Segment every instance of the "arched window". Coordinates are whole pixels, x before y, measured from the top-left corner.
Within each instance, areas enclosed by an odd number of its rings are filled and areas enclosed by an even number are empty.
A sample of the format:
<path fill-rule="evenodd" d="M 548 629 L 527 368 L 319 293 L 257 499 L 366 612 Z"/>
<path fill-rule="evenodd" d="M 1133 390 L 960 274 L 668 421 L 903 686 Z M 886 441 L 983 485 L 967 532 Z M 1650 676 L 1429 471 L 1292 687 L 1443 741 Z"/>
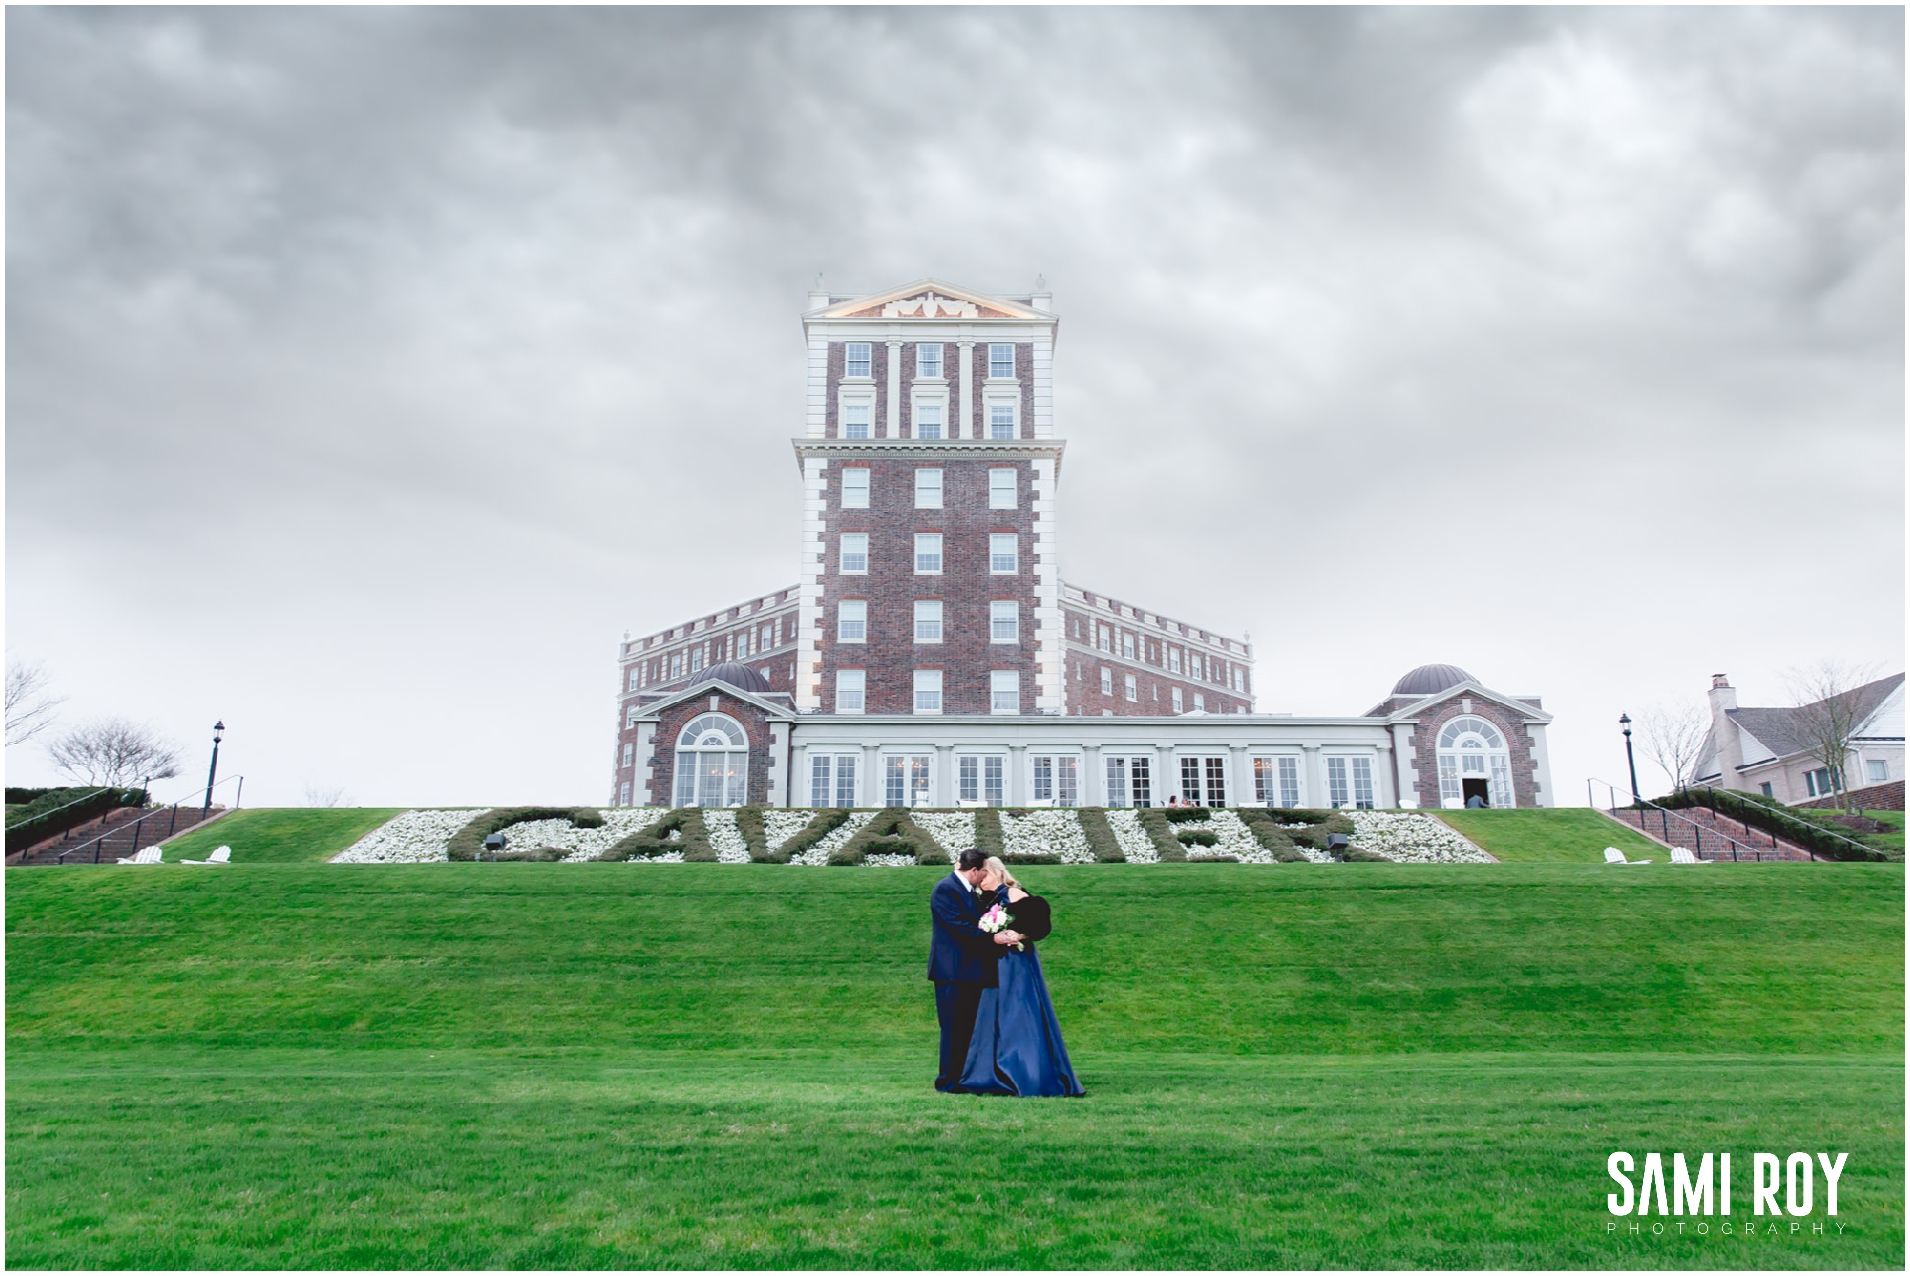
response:
<path fill-rule="evenodd" d="M 1493 808 L 1516 806 L 1507 744 L 1501 732 L 1489 722 L 1476 716 L 1459 716 L 1446 723 L 1437 737 L 1437 753 L 1442 807 L 1465 807 L 1476 795 Z"/>
<path fill-rule="evenodd" d="M 734 719 L 719 713 L 706 713 L 690 721 L 677 740 L 675 806 L 723 807 L 744 805 L 747 801 L 748 743 L 744 730 Z"/>

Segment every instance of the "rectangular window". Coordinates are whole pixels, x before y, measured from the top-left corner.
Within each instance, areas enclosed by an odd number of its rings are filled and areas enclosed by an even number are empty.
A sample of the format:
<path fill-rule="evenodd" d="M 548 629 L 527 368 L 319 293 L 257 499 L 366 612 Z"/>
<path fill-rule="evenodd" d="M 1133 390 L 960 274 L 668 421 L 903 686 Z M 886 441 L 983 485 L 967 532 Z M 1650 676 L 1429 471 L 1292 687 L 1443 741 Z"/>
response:
<path fill-rule="evenodd" d="M 1124 689 L 1125 699 L 1130 702 L 1139 702 L 1137 678 L 1130 674 L 1124 676 Z"/>
<path fill-rule="evenodd" d="M 835 676 L 835 712 L 842 714 L 859 714 L 865 712 L 866 671 L 859 669 L 838 669 Z"/>
<path fill-rule="evenodd" d="M 1018 472 L 1012 468 L 990 468 L 989 473 L 989 509 L 1018 509 Z"/>
<path fill-rule="evenodd" d="M 988 756 L 983 759 L 983 799 L 990 807 L 1002 807 L 1005 799 L 1005 760 L 999 756 Z"/>
<path fill-rule="evenodd" d="M 1290 757 L 1278 758 L 1279 768 L 1279 805 L 1288 808 L 1297 808 L 1300 804 L 1299 770 L 1298 759 Z"/>
<path fill-rule="evenodd" d="M 1183 713 L 1183 696 L 1182 689 L 1174 686 L 1171 690 L 1171 705 L 1173 713 L 1178 714 Z"/>
<path fill-rule="evenodd" d="M 1888 782 L 1889 776 L 1887 760 L 1879 759 L 1871 759 L 1866 761 L 1866 778 L 1868 783 L 1875 784 Z"/>
<path fill-rule="evenodd" d="M 1352 759 L 1354 802 L 1357 809 L 1369 810 L 1374 809 L 1374 794 L 1372 770 L 1372 759 L 1364 757 L 1356 757 Z"/>
<path fill-rule="evenodd" d="M 1182 757 L 1180 761 L 1181 779 L 1181 796 L 1184 803 L 1194 805 L 1201 805 L 1200 766 L 1200 759 L 1196 757 Z"/>
<path fill-rule="evenodd" d="M 905 756 L 887 756 L 883 759 L 885 770 L 885 804 L 890 807 L 923 806 L 928 803 L 930 757 L 926 755 L 909 755 Z"/>
<path fill-rule="evenodd" d="M 974 755 L 966 755 L 958 758 L 958 790 L 957 799 L 961 802 L 980 802 L 980 767 L 982 759 Z"/>
<path fill-rule="evenodd" d="M 707 661 L 707 643 L 690 650 L 690 671 L 694 672 L 703 668 Z"/>
<path fill-rule="evenodd" d="M 845 643 L 866 643 L 867 601 L 846 600 L 838 603 L 838 641 Z"/>
<path fill-rule="evenodd" d="M 1226 806 L 1226 789 L 1225 778 L 1228 758 L 1223 757 L 1208 757 L 1204 759 L 1207 790 L 1207 806 L 1219 808 Z"/>
<path fill-rule="evenodd" d="M 811 754 L 811 806 L 817 808 L 837 807 L 848 808 L 855 804 L 856 775 L 858 762 L 857 754 Z"/>
<path fill-rule="evenodd" d="M 1332 809 L 1339 809 L 1347 805 L 1350 799 L 1347 769 L 1347 759 L 1343 757 L 1328 757 L 1327 761 L 1328 773 L 1329 801 Z"/>
<path fill-rule="evenodd" d="M 1079 805 L 1079 758 L 1072 756 L 1056 756 L 1042 755 L 1033 758 L 1033 800 L 1051 804 L 1058 807 L 1074 807 Z"/>
<path fill-rule="evenodd" d="M 990 643 L 1015 643 L 1019 642 L 1018 623 L 1018 603 L 1012 600 L 1002 601 L 990 602 Z"/>
<path fill-rule="evenodd" d="M 943 509 L 943 472 L 941 468 L 924 467 L 915 469 L 915 509 Z"/>
<path fill-rule="evenodd" d="M 1109 808 L 1123 808 L 1128 806 L 1127 789 L 1127 759 L 1120 757 L 1106 757 L 1104 762 L 1105 768 L 1105 805 Z"/>
<path fill-rule="evenodd" d="M 917 533 L 914 539 L 915 574 L 942 574 L 942 535 L 938 533 Z"/>
<path fill-rule="evenodd" d="M 1021 712 L 1019 672 L 1014 670 L 994 670 L 990 672 L 991 713 L 1011 715 Z"/>
<path fill-rule="evenodd" d="M 630 781 L 624 781 L 620 787 L 619 805 L 628 807 L 630 805 L 632 784 Z"/>
<path fill-rule="evenodd" d="M 1105 626 L 1096 625 L 1096 645 L 1099 650 L 1111 653 L 1112 647 L 1111 631 Z"/>
<path fill-rule="evenodd" d="M 940 714 L 942 710 L 942 670 L 914 670 L 913 675 L 913 710 L 919 714 Z"/>
<path fill-rule="evenodd" d="M 1766 797 L 1774 797 L 1772 782 L 1764 782 L 1759 785 L 1761 794 Z"/>
<path fill-rule="evenodd" d="M 1168 668 L 1171 673 L 1179 674 L 1182 670 L 1182 654 L 1181 649 L 1171 646 L 1168 650 Z"/>
<path fill-rule="evenodd" d="M 683 672 L 683 655 L 680 651 L 669 656 L 669 678 L 674 679 L 680 677 Z"/>
<path fill-rule="evenodd" d="M 1205 712 L 1204 696 L 1202 693 L 1196 692 L 1193 697 L 1195 711 Z"/>
<path fill-rule="evenodd" d="M 868 533 L 843 533 L 839 541 L 839 574 L 868 574 Z"/>
<path fill-rule="evenodd" d="M 1112 695 L 1113 691 L 1112 678 L 1112 672 L 1110 668 L 1103 666 L 1099 669 L 1100 677 L 1100 688 L 1103 695 Z"/>
<path fill-rule="evenodd" d="M 1124 659 L 1134 660 L 1136 655 L 1135 635 L 1127 631 L 1121 631 L 1121 653 Z"/>
<path fill-rule="evenodd" d="M 919 643 L 939 643 L 943 641 L 943 603 L 939 600 L 915 600 L 914 605 L 914 642 Z"/>
<path fill-rule="evenodd" d="M 943 405 L 939 402 L 917 401 L 913 415 L 914 437 L 927 440 L 940 440 L 943 436 Z"/>
<path fill-rule="evenodd" d="M 846 344 L 845 375 L 852 377 L 872 377 L 871 357 L 872 344 L 865 342 L 851 342 Z"/>
<path fill-rule="evenodd" d="M 870 469 L 866 466 L 846 467 L 842 473 L 841 508 L 846 509 L 856 508 L 865 509 L 869 507 L 870 495 Z"/>
<path fill-rule="evenodd" d="M 994 379 L 1009 379 L 1015 377 L 1015 346 L 1011 343 L 990 343 L 989 348 L 989 378 Z"/>
<path fill-rule="evenodd" d="M 1014 533 L 990 533 L 990 574 L 1018 575 L 1018 535 Z"/>
<path fill-rule="evenodd" d="M 766 651 L 773 646 L 773 625 L 764 625 L 759 632 L 758 645 L 760 651 Z M 866 570 L 866 536 L 864 540 L 865 554 L 864 565 Z"/>
<path fill-rule="evenodd" d="M 637 690 L 641 684 L 640 679 L 640 671 L 639 667 L 632 666 L 628 671 L 627 686 L 627 690 Z"/>
<path fill-rule="evenodd" d="M 1819 768 L 1806 774 L 1807 790 L 1810 796 L 1831 796 L 1835 791 L 1833 783 L 1834 776 L 1830 768 Z"/>
<path fill-rule="evenodd" d="M 1009 440 L 1016 437 L 1015 410 L 1011 404 L 990 404 L 989 409 L 989 437 L 998 440 Z"/>
<path fill-rule="evenodd" d="M 870 439 L 870 406 L 866 404 L 844 405 L 842 436 L 848 439 Z"/>
<path fill-rule="evenodd" d="M 923 343 L 916 346 L 917 361 L 916 374 L 917 378 L 942 378 L 943 345 L 939 343 Z"/>

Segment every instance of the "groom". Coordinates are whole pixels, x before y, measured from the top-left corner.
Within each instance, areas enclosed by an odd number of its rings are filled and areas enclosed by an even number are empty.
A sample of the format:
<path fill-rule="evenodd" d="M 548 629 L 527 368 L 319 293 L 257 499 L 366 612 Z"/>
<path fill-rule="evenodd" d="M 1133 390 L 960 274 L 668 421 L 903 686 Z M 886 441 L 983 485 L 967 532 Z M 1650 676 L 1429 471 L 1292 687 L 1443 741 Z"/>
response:
<path fill-rule="evenodd" d="M 932 938 L 928 977 L 933 982 L 940 1030 L 940 1063 L 935 1089 L 957 1093 L 975 1026 L 982 989 L 997 986 L 997 967 L 1001 947 L 1016 942 L 1020 937 L 1008 929 L 989 936 L 977 926 L 984 909 L 980 886 L 987 874 L 986 854 L 975 847 L 961 851 L 955 871 L 938 883 L 931 894 Z"/>

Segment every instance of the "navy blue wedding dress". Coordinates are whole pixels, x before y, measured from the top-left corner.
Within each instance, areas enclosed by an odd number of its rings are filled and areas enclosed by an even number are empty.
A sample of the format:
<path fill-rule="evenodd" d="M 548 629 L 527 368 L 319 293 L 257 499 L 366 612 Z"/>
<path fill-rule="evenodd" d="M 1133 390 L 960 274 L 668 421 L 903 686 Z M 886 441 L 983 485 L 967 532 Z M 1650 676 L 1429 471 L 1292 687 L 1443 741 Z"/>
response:
<path fill-rule="evenodd" d="M 1051 933 L 1050 908 L 1043 898 L 1031 895 L 1017 902 L 1003 901 L 1013 918 L 1010 928 L 1027 937 L 1020 952 L 1005 947 L 999 955 L 998 986 L 982 990 L 970 1049 L 959 1085 L 965 1091 L 1029 1097 L 1081 1096 L 1085 1093 L 1071 1066 L 1034 943 Z"/>

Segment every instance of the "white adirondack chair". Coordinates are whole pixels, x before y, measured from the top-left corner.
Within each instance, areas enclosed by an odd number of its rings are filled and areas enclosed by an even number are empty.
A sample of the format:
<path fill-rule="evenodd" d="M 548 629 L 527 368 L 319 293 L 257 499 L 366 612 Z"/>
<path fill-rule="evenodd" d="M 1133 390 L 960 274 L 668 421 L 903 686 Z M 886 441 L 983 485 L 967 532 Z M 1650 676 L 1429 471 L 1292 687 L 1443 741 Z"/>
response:
<path fill-rule="evenodd" d="M 228 846 L 220 846 L 214 850 L 206 860 L 198 860 L 184 859 L 179 862 L 186 864 L 230 864 L 231 848 Z"/>
<path fill-rule="evenodd" d="M 986 801 L 978 800 L 962 800 L 958 799 L 956 804 L 959 809 L 985 809 L 987 805 Z"/>
<path fill-rule="evenodd" d="M 1608 847 L 1603 851 L 1606 864 L 1617 864 L 1621 865 L 1628 864 L 1636 865 L 1641 864 L 1650 864 L 1653 860 L 1647 859 L 1634 861 L 1628 860 L 1621 851 L 1613 847 Z"/>
<path fill-rule="evenodd" d="M 118 864 L 157 864 L 162 863 L 160 846 L 154 845 L 138 850 L 133 857 L 122 857 L 117 859 Z"/>
<path fill-rule="evenodd" d="M 1700 859 L 1689 849 L 1674 846 L 1671 850 L 1671 864 L 1705 864 L 1711 862 Z"/>

